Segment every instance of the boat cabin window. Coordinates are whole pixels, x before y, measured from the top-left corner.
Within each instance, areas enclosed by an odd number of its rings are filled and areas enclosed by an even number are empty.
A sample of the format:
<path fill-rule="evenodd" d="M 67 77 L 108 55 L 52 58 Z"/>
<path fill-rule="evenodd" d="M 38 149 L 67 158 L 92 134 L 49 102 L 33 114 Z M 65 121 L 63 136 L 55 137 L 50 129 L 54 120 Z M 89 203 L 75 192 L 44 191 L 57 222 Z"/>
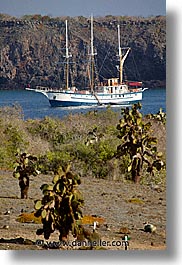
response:
<path fill-rule="evenodd" d="M 108 86 L 113 86 L 118 85 L 118 78 L 110 78 L 112 79 L 108 79 Z"/>

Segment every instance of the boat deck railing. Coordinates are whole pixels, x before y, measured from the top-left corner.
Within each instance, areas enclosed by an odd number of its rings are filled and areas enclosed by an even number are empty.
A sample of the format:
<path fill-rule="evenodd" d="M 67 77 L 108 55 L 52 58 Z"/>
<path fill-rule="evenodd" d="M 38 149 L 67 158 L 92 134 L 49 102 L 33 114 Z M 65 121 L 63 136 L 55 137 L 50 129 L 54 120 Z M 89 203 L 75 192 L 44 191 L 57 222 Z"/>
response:
<path fill-rule="evenodd" d="M 51 92 L 58 91 L 56 92 L 61 91 L 62 91 L 62 88 L 55 88 L 40 86 L 36 86 L 36 90 L 41 91 L 48 92 L 53 91 Z"/>

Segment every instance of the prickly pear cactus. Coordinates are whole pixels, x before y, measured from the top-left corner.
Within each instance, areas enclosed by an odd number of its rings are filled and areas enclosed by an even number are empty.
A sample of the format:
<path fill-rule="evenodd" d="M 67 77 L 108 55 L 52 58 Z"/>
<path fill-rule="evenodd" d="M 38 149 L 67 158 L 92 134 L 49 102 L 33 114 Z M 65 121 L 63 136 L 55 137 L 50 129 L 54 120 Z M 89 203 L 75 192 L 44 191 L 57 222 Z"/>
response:
<path fill-rule="evenodd" d="M 121 144 L 117 148 L 117 158 L 129 154 L 128 168 L 128 172 L 131 172 L 132 179 L 135 183 L 139 183 L 140 179 L 141 171 L 144 164 L 148 165 L 147 166 L 147 172 L 154 174 L 154 170 L 156 169 L 160 171 L 164 165 L 164 163 L 161 159 L 163 154 L 157 151 L 157 138 L 152 136 L 151 123 L 149 122 L 145 123 L 142 118 L 142 115 L 139 110 L 142 107 L 140 103 L 133 105 L 131 109 L 127 108 L 121 110 L 122 118 L 117 126 L 119 133 L 118 138 L 121 139 Z"/>
<path fill-rule="evenodd" d="M 166 113 L 162 111 L 162 108 L 160 108 L 159 112 L 156 114 L 149 114 L 145 116 L 148 117 L 148 118 L 156 120 L 163 123 L 165 126 L 166 122 Z"/>
<path fill-rule="evenodd" d="M 91 131 L 89 131 L 87 135 L 87 139 L 85 143 L 87 147 L 88 146 L 91 144 L 95 144 L 98 143 L 103 136 L 103 135 L 101 132 L 99 135 L 98 130 L 98 128 L 96 127 Z"/>
<path fill-rule="evenodd" d="M 28 198 L 29 181 L 29 177 L 32 175 L 35 176 L 39 174 L 40 173 L 37 168 L 38 168 L 37 157 L 31 155 L 24 152 L 22 153 L 18 150 L 17 154 L 16 155 L 17 159 L 15 164 L 14 165 L 13 177 L 17 178 L 19 180 L 19 184 L 21 191 L 21 198 L 24 199 Z"/>
<path fill-rule="evenodd" d="M 62 240 L 66 239 L 70 231 L 76 238 L 80 230 L 79 221 L 82 217 L 82 213 L 81 208 L 83 205 L 83 199 L 81 193 L 77 190 L 77 186 L 81 183 L 79 176 L 74 174 L 70 171 L 70 166 L 65 167 L 59 167 L 53 178 L 52 184 L 44 184 L 39 188 L 42 190 L 43 196 L 42 200 L 37 200 L 35 203 L 35 209 L 36 211 L 35 216 L 37 217 L 41 216 L 42 220 L 43 228 L 37 230 L 37 235 L 44 234 L 44 239 L 49 239 L 50 235 L 56 230 L 60 231 L 59 232 L 59 239 Z"/>

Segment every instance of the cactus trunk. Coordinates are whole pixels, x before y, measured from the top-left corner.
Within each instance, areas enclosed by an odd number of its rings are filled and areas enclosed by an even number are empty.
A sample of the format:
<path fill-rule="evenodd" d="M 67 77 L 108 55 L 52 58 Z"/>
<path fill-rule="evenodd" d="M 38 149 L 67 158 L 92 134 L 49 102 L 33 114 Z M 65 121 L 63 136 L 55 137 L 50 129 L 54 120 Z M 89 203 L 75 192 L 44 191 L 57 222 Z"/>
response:
<path fill-rule="evenodd" d="M 132 180 L 133 180 L 135 184 L 139 184 L 140 182 L 140 175 L 136 174 L 132 174 Z"/>
<path fill-rule="evenodd" d="M 27 176 L 19 179 L 19 184 L 21 191 L 21 199 L 27 199 L 28 197 L 29 182 L 29 178 Z"/>

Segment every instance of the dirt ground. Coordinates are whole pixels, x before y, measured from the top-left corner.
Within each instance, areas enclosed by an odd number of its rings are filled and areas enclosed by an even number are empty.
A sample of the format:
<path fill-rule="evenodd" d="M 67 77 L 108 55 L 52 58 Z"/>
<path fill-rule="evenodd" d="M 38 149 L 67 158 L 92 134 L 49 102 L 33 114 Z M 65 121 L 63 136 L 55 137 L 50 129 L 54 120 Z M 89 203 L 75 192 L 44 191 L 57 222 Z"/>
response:
<path fill-rule="evenodd" d="M 125 232 L 130 238 L 127 250 L 166 250 L 166 188 L 161 186 L 155 187 L 144 185 L 138 185 L 131 183 L 125 183 L 116 181 L 88 178 L 82 178 L 82 183 L 79 188 L 82 192 L 84 197 L 85 203 L 83 210 L 83 215 L 96 215 L 104 218 L 108 226 L 100 225 L 97 230 L 104 245 L 102 245 L 104 249 L 117 250 L 126 250 L 121 240 Z M 42 228 L 41 224 L 29 223 L 20 223 L 15 220 L 22 212 L 32 212 L 34 209 L 34 200 L 42 198 L 40 187 L 43 183 L 50 183 L 53 177 L 41 175 L 37 177 L 31 177 L 29 195 L 29 199 L 20 199 L 20 191 L 17 180 L 12 177 L 12 172 L 0 170 L 0 249 L 28 250 L 29 249 L 40 250 L 45 249 L 46 241 L 42 236 L 37 236 L 36 233 L 37 228 Z M 144 222 L 149 222 L 156 226 L 156 233 L 149 233 L 144 231 Z M 58 242 L 58 233 L 54 233 L 47 242 Z M 71 250 L 76 248 L 71 246 L 60 246 L 60 250 L 66 249 Z M 44 244 L 39 245 L 37 242 L 44 242 Z M 70 235 L 70 242 L 74 240 Z M 89 225 L 88 229 L 93 229 Z"/>

